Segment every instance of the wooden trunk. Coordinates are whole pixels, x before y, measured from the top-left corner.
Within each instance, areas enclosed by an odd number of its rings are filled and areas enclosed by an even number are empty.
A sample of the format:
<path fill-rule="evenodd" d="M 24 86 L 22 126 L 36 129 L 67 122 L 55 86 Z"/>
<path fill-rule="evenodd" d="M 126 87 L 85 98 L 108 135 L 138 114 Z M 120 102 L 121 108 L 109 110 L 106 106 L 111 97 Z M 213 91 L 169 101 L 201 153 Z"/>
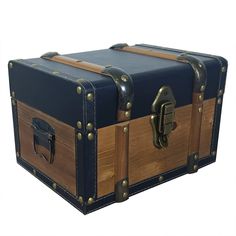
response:
<path fill-rule="evenodd" d="M 47 53 L 40 58 L 25 60 L 17 60 L 9 62 L 9 71 L 16 149 L 17 162 L 78 209 L 85 214 L 112 203 L 125 201 L 132 195 L 187 173 L 196 173 L 198 169 L 216 161 L 216 155 L 221 111 L 227 68 L 227 61 L 221 57 L 147 45 L 138 45 L 130 47 L 125 44 L 118 44 L 109 49 L 62 56 L 56 53 Z"/>

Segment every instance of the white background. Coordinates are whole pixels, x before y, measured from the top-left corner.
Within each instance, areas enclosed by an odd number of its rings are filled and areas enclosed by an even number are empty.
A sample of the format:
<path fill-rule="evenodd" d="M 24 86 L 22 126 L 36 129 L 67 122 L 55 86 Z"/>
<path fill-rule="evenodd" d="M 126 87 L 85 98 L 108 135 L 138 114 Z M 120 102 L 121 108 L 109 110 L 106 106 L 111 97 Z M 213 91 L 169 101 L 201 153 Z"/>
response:
<path fill-rule="evenodd" d="M 177 1 L 122 1 L 107 1 L 103 0 L 95 1 L 83 0 L 52 1 L 0 0 L 0 7 L 0 232 L 0 236 L 15 235 L 23 236 L 32 235 L 95 235 L 99 236 L 114 235 L 163 235 L 188 235 L 227 236 L 236 235 L 236 194 L 235 189 L 236 171 L 235 136 L 236 132 L 235 123 L 236 64 L 235 7 L 232 1 L 183 0 Z M 200 170 L 197 174 L 184 176 L 167 183 L 134 196 L 122 204 L 115 204 L 85 216 L 16 164 L 7 69 L 8 60 L 13 59 L 37 57 L 48 51 L 57 51 L 61 53 L 68 53 L 105 48 L 119 42 L 126 42 L 131 45 L 137 43 L 145 43 L 202 52 L 221 55 L 228 59 L 229 63 L 226 91 L 224 98 L 223 111 L 220 133 L 218 154 L 216 163 Z"/>

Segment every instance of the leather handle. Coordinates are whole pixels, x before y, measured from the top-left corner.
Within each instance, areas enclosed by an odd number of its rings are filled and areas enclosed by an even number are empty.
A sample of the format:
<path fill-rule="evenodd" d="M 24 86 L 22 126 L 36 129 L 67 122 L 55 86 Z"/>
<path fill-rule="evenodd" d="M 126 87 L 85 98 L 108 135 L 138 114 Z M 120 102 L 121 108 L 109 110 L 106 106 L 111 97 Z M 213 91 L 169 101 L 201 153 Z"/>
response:
<path fill-rule="evenodd" d="M 32 122 L 33 134 L 33 148 L 35 153 L 38 157 L 42 158 L 48 162 L 49 162 L 49 164 L 53 163 L 54 159 L 55 149 L 55 133 L 53 128 L 46 122 L 38 118 L 33 118 Z M 38 146 L 43 146 L 47 151 L 48 149 L 49 155 L 46 156 L 46 154 L 42 152 L 40 152 Z"/>

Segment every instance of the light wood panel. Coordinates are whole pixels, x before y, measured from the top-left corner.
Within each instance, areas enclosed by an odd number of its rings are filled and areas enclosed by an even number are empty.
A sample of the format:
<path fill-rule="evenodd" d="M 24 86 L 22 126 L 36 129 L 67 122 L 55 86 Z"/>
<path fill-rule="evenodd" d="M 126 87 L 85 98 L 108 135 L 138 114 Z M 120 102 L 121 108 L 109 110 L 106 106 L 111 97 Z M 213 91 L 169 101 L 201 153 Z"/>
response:
<path fill-rule="evenodd" d="M 75 152 L 75 132 L 73 127 L 69 126 L 64 123 L 57 120 L 44 113 L 30 107 L 18 101 L 17 103 L 18 113 L 19 129 L 20 143 L 21 157 L 36 168 L 43 172 L 46 175 L 73 194 L 76 195 L 76 175 Z M 31 126 L 32 122 L 32 118 L 39 118 L 45 121 L 51 125 L 55 130 L 55 152 L 54 161 L 51 165 L 46 161 L 35 154 L 33 146 L 33 130 Z M 48 151 L 45 148 L 38 146 L 39 149 L 45 153 Z"/>
<path fill-rule="evenodd" d="M 189 139 L 190 135 L 190 128 L 192 105 L 188 105 L 176 109 L 175 116 L 175 120 L 177 123 L 177 127 L 171 134 L 169 140 L 169 147 L 166 149 L 158 149 L 153 146 L 152 139 L 153 135 L 150 123 L 150 116 L 148 116 L 136 119 L 129 122 L 129 170 L 129 183 L 134 184 L 138 182 L 186 164 L 187 160 Z M 98 196 L 102 196 L 114 192 L 114 174 L 115 152 L 115 125 L 98 129 Z M 211 141 L 213 117 L 214 113 L 215 99 L 205 100 L 203 106 L 203 111 L 200 148 L 200 157 L 207 156 L 210 152 L 210 145 Z"/>

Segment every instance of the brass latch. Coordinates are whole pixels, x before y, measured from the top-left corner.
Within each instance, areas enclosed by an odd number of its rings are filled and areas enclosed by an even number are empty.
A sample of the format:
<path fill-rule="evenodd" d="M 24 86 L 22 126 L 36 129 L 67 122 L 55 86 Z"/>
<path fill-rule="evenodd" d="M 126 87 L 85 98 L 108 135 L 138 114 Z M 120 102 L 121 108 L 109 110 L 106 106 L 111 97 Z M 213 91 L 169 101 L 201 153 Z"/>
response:
<path fill-rule="evenodd" d="M 152 105 L 152 108 L 151 123 L 153 131 L 153 143 L 156 147 L 160 149 L 168 146 L 168 137 L 171 132 L 176 126 L 174 122 L 174 115 L 175 115 L 174 111 L 176 103 L 175 99 L 172 92 L 171 88 L 167 86 L 162 86 L 159 90 L 155 99 Z"/>

